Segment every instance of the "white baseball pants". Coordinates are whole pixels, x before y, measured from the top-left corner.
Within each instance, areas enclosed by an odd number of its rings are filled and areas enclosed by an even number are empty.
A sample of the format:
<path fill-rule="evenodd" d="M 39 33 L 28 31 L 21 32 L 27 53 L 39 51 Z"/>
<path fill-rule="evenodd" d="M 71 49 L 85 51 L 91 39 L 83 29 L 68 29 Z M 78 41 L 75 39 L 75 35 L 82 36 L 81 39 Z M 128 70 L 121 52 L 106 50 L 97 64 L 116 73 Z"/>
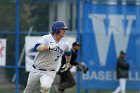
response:
<path fill-rule="evenodd" d="M 23 93 L 34 93 L 34 91 L 36 88 L 37 87 L 40 85 L 40 89 L 42 90 L 39 90 L 43 93 L 48 93 L 48 92 L 51 87 L 55 77 L 56 73 L 55 71 L 43 71 L 32 68 L 29 75 L 26 88 L 25 88 Z"/>
<path fill-rule="evenodd" d="M 125 92 L 126 90 L 126 80 L 128 79 L 122 78 L 120 79 L 119 80 L 119 85 L 113 93 L 121 93 L 119 92 L 123 93 L 127 93 Z"/>

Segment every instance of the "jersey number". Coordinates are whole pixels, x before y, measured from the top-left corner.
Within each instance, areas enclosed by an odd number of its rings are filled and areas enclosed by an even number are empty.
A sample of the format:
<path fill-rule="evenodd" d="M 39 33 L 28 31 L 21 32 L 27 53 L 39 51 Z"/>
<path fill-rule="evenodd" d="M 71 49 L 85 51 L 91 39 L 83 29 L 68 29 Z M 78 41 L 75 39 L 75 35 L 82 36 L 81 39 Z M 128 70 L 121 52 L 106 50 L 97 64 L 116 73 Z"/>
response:
<path fill-rule="evenodd" d="M 56 62 L 58 60 L 60 56 L 57 56 L 55 59 Z"/>

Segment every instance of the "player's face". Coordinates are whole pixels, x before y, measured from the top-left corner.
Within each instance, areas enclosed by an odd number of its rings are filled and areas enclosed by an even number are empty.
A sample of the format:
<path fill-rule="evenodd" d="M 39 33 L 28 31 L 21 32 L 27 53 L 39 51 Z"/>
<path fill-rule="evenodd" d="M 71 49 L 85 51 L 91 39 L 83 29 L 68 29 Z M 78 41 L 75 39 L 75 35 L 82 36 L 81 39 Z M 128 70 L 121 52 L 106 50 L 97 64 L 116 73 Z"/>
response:
<path fill-rule="evenodd" d="M 81 49 L 80 48 L 80 45 L 76 45 L 73 47 L 77 50 Z"/>
<path fill-rule="evenodd" d="M 125 58 L 125 55 L 123 54 L 121 54 L 119 55 L 123 58 Z"/>
<path fill-rule="evenodd" d="M 65 29 L 60 29 L 60 31 L 59 36 L 64 37 L 65 33 Z"/>

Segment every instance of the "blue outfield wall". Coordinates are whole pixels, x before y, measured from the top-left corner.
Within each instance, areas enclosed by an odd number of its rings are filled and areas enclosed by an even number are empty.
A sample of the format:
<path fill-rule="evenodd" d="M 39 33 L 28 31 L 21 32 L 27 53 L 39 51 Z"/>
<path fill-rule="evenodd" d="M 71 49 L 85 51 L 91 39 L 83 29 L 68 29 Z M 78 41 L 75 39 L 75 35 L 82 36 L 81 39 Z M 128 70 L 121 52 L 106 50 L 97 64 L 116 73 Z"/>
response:
<path fill-rule="evenodd" d="M 118 82 L 115 75 L 116 61 L 120 51 L 122 50 L 126 52 L 126 59 L 129 64 L 130 64 L 130 68 L 129 79 L 127 83 L 127 89 L 135 90 L 139 90 L 140 88 L 140 6 L 132 5 L 99 5 L 88 3 L 84 3 L 83 5 L 84 9 L 83 14 L 83 24 L 82 45 L 82 51 L 83 61 L 87 64 L 89 68 L 89 72 L 87 74 L 83 74 L 82 79 L 83 80 L 82 85 L 85 88 L 106 89 L 113 89 L 117 87 L 118 86 Z"/>

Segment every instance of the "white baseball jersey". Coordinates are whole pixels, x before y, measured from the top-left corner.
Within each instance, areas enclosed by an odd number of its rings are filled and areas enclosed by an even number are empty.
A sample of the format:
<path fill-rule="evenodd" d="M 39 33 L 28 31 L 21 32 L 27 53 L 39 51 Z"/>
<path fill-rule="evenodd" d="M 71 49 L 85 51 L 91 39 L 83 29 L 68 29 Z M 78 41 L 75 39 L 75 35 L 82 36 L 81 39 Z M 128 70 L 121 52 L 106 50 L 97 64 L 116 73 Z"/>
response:
<path fill-rule="evenodd" d="M 38 52 L 36 56 L 34 61 L 34 65 L 39 68 L 49 70 L 55 70 L 57 67 L 59 63 L 59 59 L 60 59 L 64 52 L 69 52 L 70 50 L 70 49 L 67 42 L 62 38 L 59 40 L 59 42 L 56 41 L 51 34 L 47 34 L 49 35 L 45 35 L 40 38 L 36 43 L 39 43 L 44 45 L 51 46 L 53 44 L 54 44 L 58 47 L 52 50 L 49 50 L 41 52 Z"/>

